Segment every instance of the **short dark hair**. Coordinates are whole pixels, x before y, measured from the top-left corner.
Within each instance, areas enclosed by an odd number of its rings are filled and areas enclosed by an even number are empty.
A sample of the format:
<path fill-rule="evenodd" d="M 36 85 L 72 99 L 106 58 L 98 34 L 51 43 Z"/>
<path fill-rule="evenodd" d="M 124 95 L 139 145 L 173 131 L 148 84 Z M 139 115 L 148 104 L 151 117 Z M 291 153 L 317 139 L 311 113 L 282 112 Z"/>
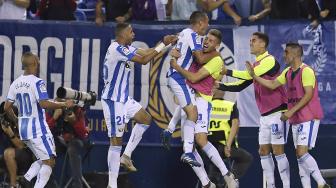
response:
<path fill-rule="evenodd" d="M 119 36 L 122 32 L 123 30 L 130 26 L 130 24 L 128 23 L 119 23 L 116 25 L 115 32 L 115 36 Z"/>
<path fill-rule="evenodd" d="M 267 48 L 269 43 L 269 38 L 267 34 L 260 32 L 256 32 L 252 34 L 258 37 L 258 38 L 265 42 L 265 48 Z"/>
<path fill-rule="evenodd" d="M 301 45 L 299 43 L 295 42 L 288 42 L 287 44 L 286 42 L 286 47 L 289 47 L 293 49 L 297 50 L 299 56 L 301 57 L 303 54 L 303 49 Z"/>
<path fill-rule="evenodd" d="M 190 19 L 190 24 L 193 25 L 197 23 L 202 20 L 204 20 L 207 16 L 208 15 L 204 12 L 198 11 L 194 11 L 191 15 L 189 21 Z"/>
<path fill-rule="evenodd" d="M 37 58 L 37 56 L 33 53 L 29 51 L 24 53 L 23 54 L 21 58 L 21 60 L 24 68 L 25 67 L 30 63 L 27 62 L 27 58 L 29 58 L 33 57 Z"/>
<path fill-rule="evenodd" d="M 220 44 L 222 40 L 222 34 L 220 30 L 216 29 L 210 29 L 208 33 L 209 34 L 213 35 L 214 36 L 218 39 L 218 43 Z"/>

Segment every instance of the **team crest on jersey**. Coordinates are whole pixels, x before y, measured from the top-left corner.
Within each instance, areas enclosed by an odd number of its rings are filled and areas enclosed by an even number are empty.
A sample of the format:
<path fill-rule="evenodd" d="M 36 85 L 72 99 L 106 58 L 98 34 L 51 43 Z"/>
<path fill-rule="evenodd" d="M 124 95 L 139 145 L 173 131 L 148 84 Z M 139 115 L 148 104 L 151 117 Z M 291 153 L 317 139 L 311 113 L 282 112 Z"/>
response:
<path fill-rule="evenodd" d="M 196 38 L 196 44 L 202 44 L 202 37 L 201 37 L 197 35 Z"/>
<path fill-rule="evenodd" d="M 130 50 L 125 47 L 124 48 L 123 46 L 122 51 L 126 56 L 130 54 L 132 52 L 128 51 Z"/>
<path fill-rule="evenodd" d="M 40 91 L 43 92 L 47 92 L 46 86 L 45 83 L 41 83 L 39 86 Z"/>

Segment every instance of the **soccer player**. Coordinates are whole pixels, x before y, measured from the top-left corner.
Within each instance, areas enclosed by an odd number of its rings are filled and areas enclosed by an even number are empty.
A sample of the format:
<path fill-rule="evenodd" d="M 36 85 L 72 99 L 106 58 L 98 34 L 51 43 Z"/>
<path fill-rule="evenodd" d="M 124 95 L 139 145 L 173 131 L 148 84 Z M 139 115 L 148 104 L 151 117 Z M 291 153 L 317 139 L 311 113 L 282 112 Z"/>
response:
<path fill-rule="evenodd" d="M 284 152 L 284 144 L 287 142 L 288 128 L 286 123 L 280 120 L 281 115 L 287 108 L 285 91 L 283 87 L 279 87 L 273 91 L 256 82 L 254 82 L 252 77 L 249 74 L 247 70 L 242 71 L 234 70 L 225 70 L 221 73 L 243 80 L 236 83 L 228 83 L 220 84 L 219 90 L 239 92 L 251 84 L 254 83 L 255 97 L 258 108 L 261 114 L 259 133 L 259 152 L 261 160 L 261 165 L 265 174 L 268 187 L 274 187 L 274 164 L 271 152 L 272 150 L 278 164 L 278 169 L 284 188 L 290 188 L 290 183 L 289 164 L 285 153 Z M 269 41 L 268 37 L 265 33 L 255 32 L 250 39 L 250 53 L 256 56 L 256 61 L 253 65 L 253 69 L 257 75 L 266 79 L 271 80 L 277 77 L 280 73 L 280 65 L 274 57 L 268 53 L 267 48 Z"/>
<path fill-rule="evenodd" d="M 186 112 L 187 118 L 183 125 L 184 141 L 183 145 L 184 153 L 181 158 L 182 161 L 190 164 L 196 166 L 200 166 L 192 152 L 194 144 L 194 134 L 195 124 L 197 120 L 197 109 L 195 105 L 195 97 L 193 93 L 191 88 L 186 84 L 186 79 L 178 72 L 172 67 L 171 67 L 168 74 L 168 84 L 171 89 L 176 97 L 179 104 L 181 108 Z M 188 70 L 190 66 L 194 59 L 199 63 L 206 63 L 212 58 L 211 54 L 205 55 L 202 50 L 202 38 L 201 36 L 205 35 L 209 24 L 208 25 L 209 20 L 207 14 L 199 11 L 196 11 L 191 14 L 190 19 L 191 27 L 185 29 L 180 32 L 176 47 L 182 56 L 177 59 L 177 64 L 181 66 L 183 69 Z"/>
<path fill-rule="evenodd" d="M 54 157 L 56 156 L 54 140 L 46 121 L 44 108 L 48 109 L 69 108 L 75 104 L 71 100 L 64 102 L 54 102 L 49 99 L 45 83 L 42 79 L 38 78 L 40 61 L 37 56 L 30 52 L 25 52 L 22 57 L 22 64 L 25 72 L 11 84 L 5 105 L 5 112 L 14 120 L 18 122 L 20 138 L 33 152 L 37 159 L 31 166 L 27 173 L 24 175 L 25 179 L 29 181 L 37 175 L 37 180 L 34 186 L 36 188 L 43 188 L 46 184 L 51 174 L 55 161 Z M 15 102 L 18 108 L 18 118 L 14 113 L 12 107 Z"/>
<path fill-rule="evenodd" d="M 214 53 L 219 47 L 221 43 L 222 39 L 222 35 L 220 31 L 215 29 L 211 29 L 208 33 L 205 39 L 203 47 L 203 53 L 213 54 L 213 58 L 205 64 L 201 65 L 195 62 L 190 66 L 189 71 L 184 69 L 179 65 L 177 64 L 175 59 L 171 59 L 171 66 L 183 76 L 187 79 L 187 84 L 196 91 L 196 103 L 198 114 L 198 119 L 195 126 L 195 137 L 197 145 L 204 151 L 209 158 L 221 172 L 221 173 L 229 187 L 229 188 L 233 188 L 237 187 L 237 184 L 233 177 L 231 176 L 222 159 L 216 148 L 208 141 L 207 137 L 209 121 L 211 110 L 212 92 L 215 81 L 221 79 L 222 77 L 221 73 L 224 63 L 220 56 L 216 53 Z M 193 153 L 197 157 L 197 161 L 202 164 L 203 162 L 196 149 Z M 203 186 L 207 185 L 204 177 L 201 176 L 200 179 Z M 202 168 L 192 167 L 198 176 L 198 171 L 205 167 L 200 167 Z"/>
<path fill-rule="evenodd" d="M 167 45 L 172 42 L 177 40 L 177 36 L 168 36 L 164 37 L 163 43 L 161 43 L 154 49 L 143 50 L 134 48 L 131 44 L 135 35 L 131 26 L 126 23 L 118 23 L 115 29 L 116 40 L 110 44 L 105 57 L 104 64 L 103 78 L 104 80 L 104 87 L 101 98 L 104 115 L 108 130 L 108 135 L 110 138 L 110 146 L 107 157 L 109 173 L 109 181 L 108 186 L 112 188 L 117 188 L 117 180 L 120 164 L 121 164 L 130 171 L 134 171 L 138 170 L 133 165 L 131 159 L 131 154 L 140 141 L 144 132 L 147 130 L 152 120 L 151 116 L 146 112 L 138 102 L 128 96 L 129 88 L 130 64 L 129 66 L 130 61 L 142 64 L 146 64 L 160 52 Z M 133 129 L 128 143 L 123 154 L 121 158 L 120 156 L 122 145 L 122 137 L 124 132 L 125 124 L 132 118 L 137 122 Z"/>
<path fill-rule="evenodd" d="M 316 77 L 312 68 L 302 62 L 303 48 L 297 43 L 287 43 L 284 53 L 285 63 L 290 66 L 284 70 L 281 75 L 273 79 L 267 80 L 255 74 L 251 64 L 247 61 L 246 66 L 254 80 L 263 86 L 273 90 L 286 84 L 287 88 L 288 111 L 287 111 L 281 115 L 281 120 L 286 121 L 287 119 L 292 126 L 293 138 L 294 144 L 296 148 L 296 152 L 301 180 L 302 184 L 304 188 L 311 188 L 310 175 L 314 178 L 318 185 L 318 188 L 329 188 L 321 174 L 315 159 L 307 152 L 315 146 L 320 120 L 323 116 L 323 112 L 318 94 L 318 90 Z"/>

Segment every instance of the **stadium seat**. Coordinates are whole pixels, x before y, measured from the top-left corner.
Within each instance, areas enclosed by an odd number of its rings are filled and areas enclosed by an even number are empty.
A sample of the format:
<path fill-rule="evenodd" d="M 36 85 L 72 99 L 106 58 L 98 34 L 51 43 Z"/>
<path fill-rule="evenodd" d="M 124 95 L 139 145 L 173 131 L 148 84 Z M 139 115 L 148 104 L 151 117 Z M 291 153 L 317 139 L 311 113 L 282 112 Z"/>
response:
<path fill-rule="evenodd" d="M 83 12 L 85 14 L 86 18 L 86 20 L 91 21 L 93 21 L 95 18 L 95 9 L 83 9 L 77 8 L 77 10 Z"/>
<path fill-rule="evenodd" d="M 84 11 L 83 11 L 79 9 L 77 9 L 74 13 L 74 15 L 77 21 L 87 21 L 87 17 Z"/>

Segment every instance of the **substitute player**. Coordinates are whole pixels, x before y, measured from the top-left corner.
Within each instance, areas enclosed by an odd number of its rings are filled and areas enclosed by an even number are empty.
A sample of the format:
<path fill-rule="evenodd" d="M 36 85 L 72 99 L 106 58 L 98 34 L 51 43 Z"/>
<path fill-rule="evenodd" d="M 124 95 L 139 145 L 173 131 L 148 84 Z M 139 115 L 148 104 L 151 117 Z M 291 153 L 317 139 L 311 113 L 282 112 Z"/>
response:
<path fill-rule="evenodd" d="M 137 170 L 133 165 L 131 159 L 131 155 L 135 148 L 141 140 L 143 134 L 147 129 L 152 121 L 151 117 L 142 107 L 138 102 L 128 96 L 129 92 L 129 84 L 128 82 L 130 74 L 130 61 L 142 64 L 146 64 L 160 52 L 167 45 L 172 42 L 177 40 L 177 36 L 167 36 L 163 39 L 164 43 L 161 43 L 154 49 L 143 50 L 134 48 L 131 44 L 135 35 L 131 26 L 126 23 L 120 23 L 116 25 L 115 32 L 116 40 L 110 44 L 105 57 L 104 64 L 104 69 L 103 73 L 104 85 L 101 98 L 104 115 L 108 130 L 108 135 L 110 138 L 110 146 L 107 157 L 109 173 L 109 181 L 108 186 L 112 188 L 117 188 L 117 179 L 119 171 L 120 163 L 126 168 L 131 171 L 135 171 Z M 125 124 L 132 118 L 137 122 L 133 129 L 128 143 L 123 154 L 121 158 L 120 156 L 122 145 L 122 137 L 124 132 Z"/>
<path fill-rule="evenodd" d="M 272 91 L 256 82 L 254 82 L 255 99 L 259 110 L 261 114 L 259 133 L 259 152 L 261 160 L 261 164 L 265 175 L 268 187 L 274 187 L 274 165 L 271 150 L 275 156 L 278 165 L 278 169 L 284 188 L 290 188 L 290 176 L 288 160 L 284 151 L 284 145 L 287 141 L 288 129 L 289 131 L 288 125 L 284 122 L 280 120 L 281 115 L 287 108 L 285 91 L 283 87 L 280 87 Z M 251 54 L 256 55 L 256 61 L 253 65 L 256 75 L 268 80 L 271 80 L 277 77 L 280 73 L 280 65 L 273 56 L 268 53 L 267 48 L 269 41 L 268 35 L 256 31 L 252 36 L 250 40 L 250 46 Z M 220 90 L 229 91 L 240 91 L 253 83 L 253 79 L 246 70 L 242 71 L 234 70 L 227 70 L 222 73 L 237 78 L 244 80 L 237 83 L 229 83 L 221 84 L 219 88 Z"/>
<path fill-rule="evenodd" d="M 297 43 L 287 43 L 284 53 L 285 63 L 290 66 L 284 70 L 276 79 L 267 80 L 255 74 L 251 64 L 247 61 L 246 65 L 249 72 L 255 81 L 268 88 L 273 90 L 286 84 L 287 88 L 288 111 L 281 115 L 281 120 L 285 121 L 288 119 L 292 126 L 293 138 L 294 144 L 296 148 L 296 152 L 301 180 L 302 184 L 304 188 L 311 188 L 310 175 L 314 178 L 317 183 L 319 188 L 329 188 L 322 176 L 315 160 L 307 151 L 315 146 L 320 120 L 323 116 L 323 113 L 319 98 L 316 77 L 312 68 L 302 62 L 303 48 Z"/>
<path fill-rule="evenodd" d="M 36 188 L 43 188 L 47 183 L 52 172 L 52 169 L 55 163 L 54 157 L 56 156 L 54 140 L 47 124 L 44 109 L 70 108 L 75 104 L 71 101 L 63 102 L 54 102 L 49 99 L 45 82 L 36 76 L 39 74 L 39 67 L 40 63 L 37 56 L 30 52 L 25 52 L 22 57 L 22 64 L 25 72 L 13 82 L 10 87 L 4 109 L 15 122 L 18 121 L 20 139 L 29 147 L 38 160 L 33 163 L 28 171 L 24 176 L 25 179 L 29 181 L 37 175 L 37 180 L 34 186 Z M 18 108 L 18 118 L 14 113 L 12 107 L 15 102 Z"/>

